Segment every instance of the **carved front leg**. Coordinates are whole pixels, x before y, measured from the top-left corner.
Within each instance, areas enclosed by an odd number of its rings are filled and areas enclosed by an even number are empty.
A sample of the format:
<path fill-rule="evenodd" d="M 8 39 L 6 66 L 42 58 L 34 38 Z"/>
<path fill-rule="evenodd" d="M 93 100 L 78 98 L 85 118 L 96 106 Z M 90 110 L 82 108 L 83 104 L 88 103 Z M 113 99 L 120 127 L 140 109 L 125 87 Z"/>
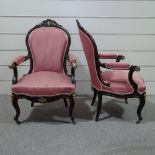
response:
<path fill-rule="evenodd" d="M 143 119 L 142 115 L 141 114 L 143 108 L 145 104 L 145 95 L 144 93 L 141 97 L 140 95 L 140 100 L 139 98 L 140 102 L 139 105 L 137 109 L 137 113 L 139 120 L 135 123 L 139 124 Z"/>
<path fill-rule="evenodd" d="M 12 103 L 14 108 L 16 112 L 16 114 L 14 118 L 14 120 L 15 120 L 17 124 L 21 124 L 22 123 L 18 120 L 20 113 L 20 109 L 18 103 L 18 99 L 16 95 L 12 94 Z"/>
<path fill-rule="evenodd" d="M 74 100 L 73 96 L 71 96 L 69 97 L 70 103 L 69 112 L 69 116 L 70 116 L 73 124 L 75 124 L 74 118 L 75 119 L 73 115 L 73 111 L 75 103 Z"/>

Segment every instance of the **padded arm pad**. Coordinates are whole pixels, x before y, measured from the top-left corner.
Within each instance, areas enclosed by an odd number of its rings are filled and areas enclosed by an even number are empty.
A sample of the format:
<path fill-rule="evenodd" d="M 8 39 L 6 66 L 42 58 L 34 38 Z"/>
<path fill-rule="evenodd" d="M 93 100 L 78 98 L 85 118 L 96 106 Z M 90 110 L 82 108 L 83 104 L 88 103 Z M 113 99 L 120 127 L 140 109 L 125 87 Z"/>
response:
<path fill-rule="evenodd" d="M 140 67 L 138 66 L 131 65 L 127 63 L 113 62 L 107 62 L 109 63 L 105 63 L 101 64 L 101 66 L 107 68 L 107 69 L 122 70 L 129 70 L 136 71 L 140 71 Z"/>
<path fill-rule="evenodd" d="M 100 59 L 115 59 L 124 60 L 125 58 L 125 56 L 112 53 L 99 52 L 98 54 Z"/>
<path fill-rule="evenodd" d="M 105 67 L 109 69 L 123 70 L 129 70 L 131 66 L 131 65 L 127 63 L 113 62 L 107 62 L 109 63 L 105 63 Z"/>
<path fill-rule="evenodd" d="M 100 58 L 103 59 L 115 59 L 119 56 L 117 54 L 109 53 L 100 52 L 98 53 Z"/>
<path fill-rule="evenodd" d="M 16 57 L 12 62 L 11 65 L 9 65 L 10 70 L 11 69 L 15 68 L 15 67 L 23 62 L 28 59 L 29 59 L 28 56 L 20 56 Z"/>
<path fill-rule="evenodd" d="M 25 61 L 26 60 L 26 56 L 20 56 L 16 57 L 13 61 L 13 63 L 19 64 Z"/>

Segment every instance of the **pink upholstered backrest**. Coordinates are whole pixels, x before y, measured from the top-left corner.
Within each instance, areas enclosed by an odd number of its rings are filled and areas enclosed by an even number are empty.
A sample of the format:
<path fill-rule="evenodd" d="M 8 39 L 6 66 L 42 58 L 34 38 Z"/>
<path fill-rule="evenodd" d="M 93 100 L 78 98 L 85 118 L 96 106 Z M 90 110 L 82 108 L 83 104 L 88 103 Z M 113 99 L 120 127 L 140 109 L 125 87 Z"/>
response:
<path fill-rule="evenodd" d="M 95 57 L 95 53 L 94 49 L 95 51 L 93 44 L 91 40 L 86 33 L 85 33 L 81 30 L 79 30 L 80 37 L 83 47 L 83 49 L 85 54 L 89 69 L 91 80 L 92 86 L 99 90 L 101 89 L 101 84 L 99 79 L 98 76 L 96 68 Z"/>
<path fill-rule="evenodd" d="M 68 42 L 68 38 L 66 33 L 62 30 L 58 28 L 54 27 L 41 27 L 36 29 L 31 32 L 28 39 L 28 43 L 31 53 L 33 61 L 33 68 L 32 72 L 43 71 L 48 71 L 63 72 L 63 70 L 64 54 L 65 54 Z"/>

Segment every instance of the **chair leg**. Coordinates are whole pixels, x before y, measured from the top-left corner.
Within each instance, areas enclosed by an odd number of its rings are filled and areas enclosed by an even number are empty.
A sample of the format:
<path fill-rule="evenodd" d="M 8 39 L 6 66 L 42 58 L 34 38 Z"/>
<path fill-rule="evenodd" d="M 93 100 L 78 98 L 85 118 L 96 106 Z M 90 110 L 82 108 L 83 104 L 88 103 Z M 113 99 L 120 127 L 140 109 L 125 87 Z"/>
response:
<path fill-rule="evenodd" d="M 65 107 L 68 107 L 67 99 L 65 97 L 64 100 Z"/>
<path fill-rule="evenodd" d="M 14 118 L 14 120 L 15 120 L 17 124 L 21 124 L 22 123 L 18 120 L 20 113 L 20 109 L 18 104 L 18 100 L 16 96 L 14 95 L 12 95 L 12 104 L 16 112 L 16 114 Z"/>
<path fill-rule="evenodd" d="M 128 104 L 127 98 L 125 98 L 125 103 Z"/>
<path fill-rule="evenodd" d="M 95 90 L 94 93 L 93 99 L 91 105 L 94 105 L 95 99 L 96 101 L 97 93 Z"/>
<path fill-rule="evenodd" d="M 35 102 L 31 101 L 31 107 L 34 107 L 34 103 Z"/>
<path fill-rule="evenodd" d="M 96 116 L 95 121 L 98 121 L 101 110 L 102 104 L 102 94 L 100 92 L 98 95 L 98 101 L 97 112 Z"/>
<path fill-rule="evenodd" d="M 69 113 L 69 115 L 73 124 L 75 124 L 75 120 L 73 119 L 75 119 L 73 115 L 73 111 L 75 103 L 74 100 L 73 96 L 70 96 L 69 98 L 70 102 Z"/>
<path fill-rule="evenodd" d="M 140 96 L 139 100 L 140 98 L 140 102 L 139 105 L 137 109 L 137 113 L 139 120 L 138 119 L 136 123 L 139 124 L 143 119 L 143 118 L 141 114 L 143 108 L 145 104 L 145 95 L 141 95 L 143 96 Z"/>

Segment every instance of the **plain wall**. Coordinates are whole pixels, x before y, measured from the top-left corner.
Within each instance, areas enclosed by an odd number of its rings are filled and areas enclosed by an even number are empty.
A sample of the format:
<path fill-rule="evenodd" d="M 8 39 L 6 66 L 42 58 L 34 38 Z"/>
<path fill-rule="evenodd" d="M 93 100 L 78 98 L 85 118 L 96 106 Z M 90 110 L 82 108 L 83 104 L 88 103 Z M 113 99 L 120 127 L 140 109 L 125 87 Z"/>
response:
<path fill-rule="evenodd" d="M 93 0 L 46 0 L 28 0 L 24 1 L 20 0 L 1 0 L 0 3 L 0 94 L 10 94 L 10 89 L 13 70 L 9 70 L 8 66 L 14 57 L 21 55 L 27 55 L 25 41 L 25 37 L 29 29 L 43 20 L 49 18 L 55 20 L 66 28 L 70 32 L 72 41 L 71 45 L 70 52 L 77 56 L 78 67 L 76 72 L 77 86 L 77 94 L 91 94 L 92 92 L 90 86 L 90 78 L 85 57 L 82 48 L 78 33 L 78 31 L 75 20 L 78 19 L 81 23 L 94 37 L 98 46 L 99 51 L 103 51 L 111 53 L 117 53 L 125 55 L 127 61 L 132 64 L 138 65 L 142 68 L 140 74 L 144 77 L 147 88 L 147 94 L 155 94 L 155 2 L 150 0 L 146 1 L 135 0 L 129 1 L 121 1 L 113 0 L 109 1 Z M 19 68 L 19 75 L 27 73 L 29 66 L 29 61 L 25 62 Z"/>

